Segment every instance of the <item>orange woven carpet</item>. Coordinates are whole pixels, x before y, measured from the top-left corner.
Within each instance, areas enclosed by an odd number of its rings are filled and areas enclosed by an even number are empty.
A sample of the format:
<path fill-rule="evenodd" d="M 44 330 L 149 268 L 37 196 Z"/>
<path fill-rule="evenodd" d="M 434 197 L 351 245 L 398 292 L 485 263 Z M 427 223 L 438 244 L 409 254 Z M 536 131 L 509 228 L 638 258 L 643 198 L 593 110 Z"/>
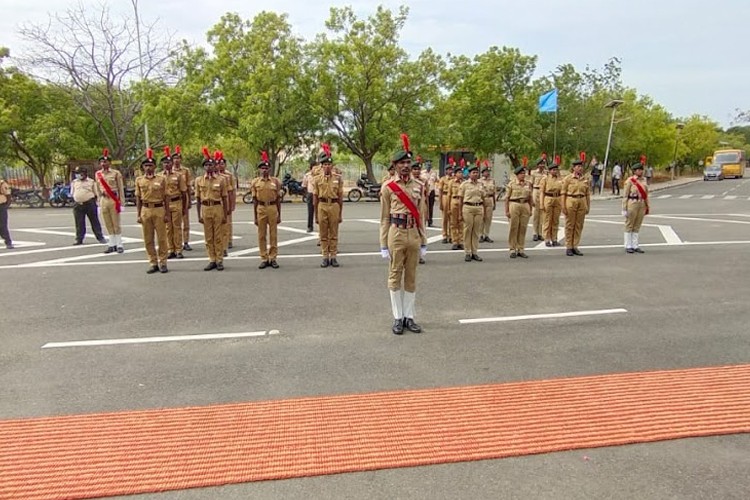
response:
<path fill-rule="evenodd" d="M 48 499 L 53 498 L 81 498 L 162 491 L 254 481 L 476 460 L 700 436 L 750 432 L 750 364 L 696 369 L 634 373 L 476 386 L 387 392 L 196 407 L 0 421 L 0 498 Z"/>

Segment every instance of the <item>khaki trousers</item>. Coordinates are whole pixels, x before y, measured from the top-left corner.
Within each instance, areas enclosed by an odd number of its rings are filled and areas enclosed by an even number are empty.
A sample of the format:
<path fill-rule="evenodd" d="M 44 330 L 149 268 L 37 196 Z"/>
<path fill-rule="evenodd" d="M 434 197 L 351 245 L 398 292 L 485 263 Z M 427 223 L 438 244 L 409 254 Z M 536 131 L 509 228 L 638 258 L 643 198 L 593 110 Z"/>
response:
<path fill-rule="evenodd" d="M 393 291 L 401 290 L 403 283 L 403 290 L 407 292 L 416 292 L 416 274 L 420 251 L 421 239 L 419 231 L 416 227 L 407 229 L 395 227 L 391 225 L 388 232 L 387 243 L 390 255 L 390 262 L 388 280 L 388 288 Z"/>
<path fill-rule="evenodd" d="M 164 221 L 165 211 L 165 207 L 149 208 L 144 206 L 141 210 L 142 230 L 145 248 L 151 265 L 166 264 L 168 253 L 168 249 L 166 225 Z M 158 245 L 158 256 L 155 244 L 155 240 Z"/>
<path fill-rule="evenodd" d="M 474 255 L 478 254 L 478 249 L 479 237 L 484 225 L 484 206 L 476 206 L 464 205 L 462 210 L 463 222 L 463 237 L 465 253 L 468 255 Z"/>
<path fill-rule="evenodd" d="M 463 229 L 462 225 L 459 221 L 459 217 L 462 208 L 458 199 L 452 199 L 450 205 L 450 214 L 451 236 L 452 244 L 463 244 Z"/>
<path fill-rule="evenodd" d="M 489 236 L 492 223 L 492 219 L 494 211 L 494 202 L 492 197 L 486 197 L 484 202 L 483 225 L 481 235 L 485 236 Z"/>
<path fill-rule="evenodd" d="M 121 234 L 120 213 L 118 213 L 115 207 L 115 202 L 107 196 L 104 196 L 99 199 L 102 217 L 107 231 L 109 235 L 117 235 Z"/>
<path fill-rule="evenodd" d="M 627 205 L 627 215 L 625 223 L 625 232 L 631 232 L 638 233 L 641 227 L 645 214 L 645 202 L 641 201 L 629 201 Z"/>
<path fill-rule="evenodd" d="M 182 218 L 182 241 L 185 243 L 189 242 L 190 236 L 190 221 L 189 210 Z"/>
<path fill-rule="evenodd" d="M 210 206 L 201 206 L 201 213 L 203 220 L 204 237 L 208 256 L 210 262 L 223 262 L 223 249 L 221 246 L 222 237 L 220 231 L 224 214 L 223 206 L 221 204 Z"/>
<path fill-rule="evenodd" d="M 337 256 L 338 244 L 339 223 L 341 211 L 339 203 L 332 203 L 319 203 L 317 218 L 318 216 L 319 231 L 321 246 L 321 251 L 324 258 L 332 258 Z"/>
<path fill-rule="evenodd" d="M 510 210 L 509 233 L 508 241 L 510 252 L 523 252 L 525 248 L 525 240 L 528 222 L 532 213 L 527 202 L 510 202 Z"/>
<path fill-rule="evenodd" d="M 544 203 L 545 207 L 543 222 L 543 235 L 546 241 L 558 241 L 558 233 L 561 210 L 561 197 L 552 197 L 546 196 Z"/>
<path fill-rule="evenodd" d="M 533 199 L 534 203 L 533 214 L 533 219 L 532 223 L 535 235 L 543 235 L 543 217 L 539 201 L 541 196 L 540 193 L 540 189 L 534 187 L 533 192 Z"/>
<path fill-rule="evenodd" d="M 450 207 L 450 197 L 444 194 L 440 206 L 442 213 L 442 235 L 444 239 L 452 237 L 451 236 Z"/>
<path fill-rule="evenodd" d="M 260 254 L 261 261 L 270 261 L 276 259 L 278 252 L 277 230 L 278 220 L 278 210 L 276 204 L 266 206 L 260 204 L 257 209 L 258 219 L 258 239 Z M 267 239 L 270 239 L 270 247 L 268 246 Z"/>
<path fill-rule="evenodd" d="M 169 252 L 172 253 L 182 253 L 182 217 L 183 215 L 181 203 L 177 202 L 170 203 L 171 222 L 167 223 L 167 236 Z"/>
<path fill-rule="evenodd" d="M 566 217 L 565 230 L 566 248 L 569 249 L 577 248 L 580 244 L 581 236 L 586 214 L 588 207 L 586 198 L 572 198 L 568 197 L 566 205 L 567 214 Z"/>

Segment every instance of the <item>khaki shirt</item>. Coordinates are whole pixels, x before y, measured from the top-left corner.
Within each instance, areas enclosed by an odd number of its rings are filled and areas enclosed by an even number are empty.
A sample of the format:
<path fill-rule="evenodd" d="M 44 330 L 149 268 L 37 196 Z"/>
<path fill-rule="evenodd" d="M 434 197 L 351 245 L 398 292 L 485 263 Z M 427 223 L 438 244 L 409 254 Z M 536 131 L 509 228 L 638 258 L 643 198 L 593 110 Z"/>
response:
<path fill-rule="evenodd" d="M 113 193 L 122 201 L 124 200 L 124 187 L 122 174 L 118 171 L 110 168 L 106 173 L 103 169 L 96 172 L 96 188 L 97 195 L 101 198 L 109 198 L 98 177 L 101 176 L 106 182 Z"/>
<path fill-rule="evenodd" d="M 253 199 L 264 203 L 275 202 L 279 199 L 280 181 L 274 177 L 263 178 L 262 176 L 254 179 L 251 184 L 251 191 L 253 195 Z"/>
<path fill-rule="evenodd" d="M 459 196 L 459 190 L 462 184 L 467 181 L 463 180 L 459 181 L 454 177 L 449 185 L 449 195 L 451 199 L 451 203 L 459 201 L 456 198 Z"/>
<path fill-rule="evenodd" d="M 381 248 L 387 247 L 387 238 L 390 226 L 390 214 L 407 214 L 412 215 L 412 213 L 394 192 L 385 184 L 381 190 L 381 211 L 380 240 Z M 407 181 L 403 181 L 400 177 L 393 180 L 411 200 L 418 209 L 421 206 L 424 198 L 424 186 L 418 181 L 411 177 Z M 422 244 L 426 244 L 425 235 L 420 233 Z"/>
<path fill-rule="evenodd" d="M 445 195 L 449 195 L 449 186 L 453 179 L 453 176 L 444 175 L 438 180 L 437 189 L 440 192 Z"/>
<path fill-rule="evenodd" d="M 314 180 L 312 170 L 310 170 L 304 174 L 301 185 L 309 193 L 314 193 Z"/>
<path fill-rule="evenodd" d="M 494 179 L 490 177 L 486 179 L 480 177 L 479 181 L 484 188 L 485 192 L 484 191 L 485 200 L 490 200 L 490 199 L 494 201 L 497 191 L 497 187 L 496 183 Z"/>
<path fill-rule="evenodd" d="M 184 175 L 173 171 L 169 173 L 165 171 L 159 174 L 165 179 L 167 196 L 171 199 L 180 196 L 187 191 L 187 187 Z"/>
<path fill-rule="evenodd" d="M 543 180 L 540 186 L 540 189 L 542 196 L 550 196 L 555 197 L 561 195 L 563 186 L 563 180 L 561 176 L 555 177 L 551 175 L 547 175 Z"/>
<path fill-rule="evenodd" d="M 142 203 L 147 203 L 151 204 L 156 203 L 162 203 L 165 201 L 166 193 L 166 181 L 162 176 L 156 175 L 150 177 L 143 175 L 136 178 L 136 193 L 135 191 L 136 198 L 140 199 Z"/>
<path fill-rule="evenodd" d="M 381 180 L 381 184 L 383 184 L 392 179 L 394 179 L 394 175 L 393 177 L 390 173 L 386 173 Z"/>
<path fill-rule="evenodd" d="M 428 194 L 434 192 L 436 189 L 436 185 L 438 180 L 437 175 L 434 171 L 422 171 L 420 175 L 420 180 L 425 184 L 427 188 Z"/>
<path fill-rule="evenodd" d="M 573 174 L 571 173 L 562 180 L 562 193 L 567 196 L 572 196 L 579 197 L 583 196 L 588 197 L 590 194 L 590 187 L 591 183 L 588 177 L 583 174 L 579 179 Z"/>
<path fill-rule="evenodd" d="M 542 181 L 547 176 L 547 172 L 545 171 L 540 172 L 535 169 L 530 174 L 531 179 L 531 183 L 535 192 L 533 196 L 538 196 Z"/>
<path fill-rule="evenodd" d="M 517 178 L 512 180 L 508 183 L 504 200 L 508 201 L 526 203 L 531 199 L 533 189 L 533 185 L 528 181 L 520 182 Z"/>
<path fill-rule="evenodd" d="M 648 207 L 648 185 L 640 180 L 637 176 L 631 176 L 625 181 L 623 189 L 624 190 L 622 204 L 622 209 L 626 210 L 629 203 L 641 202 L 645 201 Z M 640 185 L 643 190 L 646 194 L 646 198 L 644 199 L 637 187 L 636 184 Z"/>
<path fill-rule="evenodd" d="M 173 172 L 183 176 L 185 180 L 185 185 L 189 188 L 187 189 L 192 189 L 193 186 L 192 175 L 189 169 L 181 166 L 180 169 L 174 167 Z"/>
<path fill-rule="evenodd" d="M 205 201 L 219 202 L 228 196 L 228 189 L 224 178 L 218 175 L 210 176 L 206 175 L 195 178 L 195 189 L 198 200 Z"/>
<path fill-rule="evenodd" d="M 4 179 L 0 179 L 0 204 L 5 204 L 10 200 L 11 194 L 11 190 L 10 186 Z"/>
<path fill-rule="evenodd" d="M 313 194 L 319 198 L 336 199 L 342 202 L 343 200 L 343 177 L 337 174 L 332 173 L 329 175 L 322 174 L 316 177 L 313 183 L 314 189 Z"/>
<path fill-rule="evenodd" d="M 234 176 L 231 172 L 224 170 L 226 171 L 220 172 L 217 171 L 217 175 L 220 175 L 224 177 L 227 185 L 227 192 L 231 192 L 235 190 L 235 185 Z"/>
<path fill-rule="evenodd" d="M 485 187 L 477 180 L 476 182 L 470 180 L 460 184 L 458 191 L 458 195 L 462 198 L 464 203 L 482 203 L 485 195 Z"/>
<path fill-rule="evenodd" d="M 71 195 L 76 203 L 83 203 L 95 198 L 96 196 L 96 185 L 94 180 L 88 177 L 84 180 L 76 179 L 71 183 Z"/>

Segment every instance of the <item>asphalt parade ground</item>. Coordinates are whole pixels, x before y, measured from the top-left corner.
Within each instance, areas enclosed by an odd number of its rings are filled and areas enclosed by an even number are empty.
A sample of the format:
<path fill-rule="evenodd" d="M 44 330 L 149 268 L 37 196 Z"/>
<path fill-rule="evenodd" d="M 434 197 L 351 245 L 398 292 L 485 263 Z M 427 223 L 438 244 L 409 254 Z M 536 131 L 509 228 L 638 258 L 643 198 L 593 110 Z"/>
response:
<path fill-rule="evenodd" d="M 369 436 L 383 440 L 419 422 L 418 442 L 429 442 L 429 436 L 482 431 L 482 440 L 539 421 L 538 436 L 568 427 L 573 422 L 551 416 L 564 399 L 544 384 L 574 384 L 576 422 L 598 422 L 598 408 L 621 405 L 620 383 L 598 394 L 577 383 L 607 377 L 651 377 L 651 373 L 675 373 L 686 380 L 684 388 L 662 394 L 665 401 L 684 389 L 698 398 L 723 393 L 722 382 L 695 375 L 734 368 L 739 375 L 722 376 L 729 394 L 750 361 L 748 258 L 750 247 L 750 179 L 694 183 L 652 193 L 651 211 L 640 234 L 644 255 L 625 254 L 619 199 L 596 199 L 584 226 L 580 257 L 565 257 L 564 248 L 548 248 L 527 239 L 528 260 L 507 258 L 507 223 L 500 208 L 495 214 L 491 244 L 479 244 L 484 262 L 464 262 L 463 253 L 441 243 L 439 227 L 430 228 L 427 262 L 418 269 L 416 318 L 425 333 L 394 336 L 386 283 L 387 267 L 378 250 L 379 203 L 345 203 L 340 238 L 339 268 L 321 269 L 317 234 L 306 232 L 306 205 L 284 203 L 279 231 L 279 269 L 260 269 L 251 205 L 240 205 L 234 215 L 234 245 L 223 272 L 201 270 L 207 261 L 194 209 L 191 213 L 193 250 L 182 261 L 169 260 L 170 273 L 149 275 L 134 206 L 123 213 L 125 253 L 105 255 L 89 230 L 84 246 L 72 246 L 75 233 L 71 209 L 10 209 L 9 219 L 16 250 L 0 250 L 0 436 L 0 447 L 16 448 L 2 428 L 14 429 L 20 419 L 48 417 L 50 429 L 60 429 L 61 417 L 127 414 L 135 429 L 142 410 L 155 410 L 176 417 L 216 407 L 231 436 L 244 432 L 234 405 L 245 415 L 266 404 L 277 408 L 251 421 L 259 437 L 287 435 L 298 420 L 326 422 L 327 436 L 300 434 L 297 440 L 312 440 L 309 456 L 316 456 L 328 442 L 358 422 L 387 422 L 386 432 Z M 515 454 L 476 451 L 475 434 L 464 434 L 455 450 L 438 441 L 427 460 L 420 460 L 425 450 L 382 455 L 376 465 L 351 467 L 345 456 L 339 469 L 313 468 L 297 475 L 285 461 L 277 472 L 253 481 L 255 469 L 233 477 L 205 472 L 198 482 L 157 483 L 152 489 L 124 488 L 104 491 L 157 499 L 232 498 L 745 498 L 750 488 L 750 417 L 738 412 L 735 426 L 701 434 L 685 415 L 686 434 L 672 433 L 676 425 L 667 425 L 658 439 L 646 439 L 643 427 L 633 428 L 626 440 L 591 441 L 586 429 L 569 435 L 566 446 L 528 447 Z M 486 386 L 507 395 L 526 382 L 534 387 L 542 409 L 526 418 L 511 419 L 528 401 L 521 390 L 518 404 L 481 417 L 497 401 L 467 396 Z M 729 422 L 744 399 L 706 403 L 701 428 Z M 653 419 L 660 403 L 644 381 L 642 397 L 624 420 Z M 424 408 L 393 403 L 403 392 L 424 398 Z M 341 397 L 354 398 L 352 405 L 332 406 Z M 10 488 L 0 472 L 0 498 Z M 665 392 L 672 382 L 660 381 L 653 386 Z M 670 405 L 662 418 L 681 414 Z"/>

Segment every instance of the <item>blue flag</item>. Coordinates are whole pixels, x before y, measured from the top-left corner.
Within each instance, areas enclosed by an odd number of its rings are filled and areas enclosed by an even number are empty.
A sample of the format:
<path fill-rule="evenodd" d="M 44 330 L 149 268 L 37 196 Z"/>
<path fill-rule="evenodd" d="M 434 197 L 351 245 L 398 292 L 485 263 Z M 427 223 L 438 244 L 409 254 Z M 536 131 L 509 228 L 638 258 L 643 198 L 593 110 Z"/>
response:
<path fill-rule="evenodd" d="M 545 113 L 548 112 L 557 112 L 557 101 L 558 93 L 557 89 L 553 89 L 539 97 L 539 112 Z"/>

